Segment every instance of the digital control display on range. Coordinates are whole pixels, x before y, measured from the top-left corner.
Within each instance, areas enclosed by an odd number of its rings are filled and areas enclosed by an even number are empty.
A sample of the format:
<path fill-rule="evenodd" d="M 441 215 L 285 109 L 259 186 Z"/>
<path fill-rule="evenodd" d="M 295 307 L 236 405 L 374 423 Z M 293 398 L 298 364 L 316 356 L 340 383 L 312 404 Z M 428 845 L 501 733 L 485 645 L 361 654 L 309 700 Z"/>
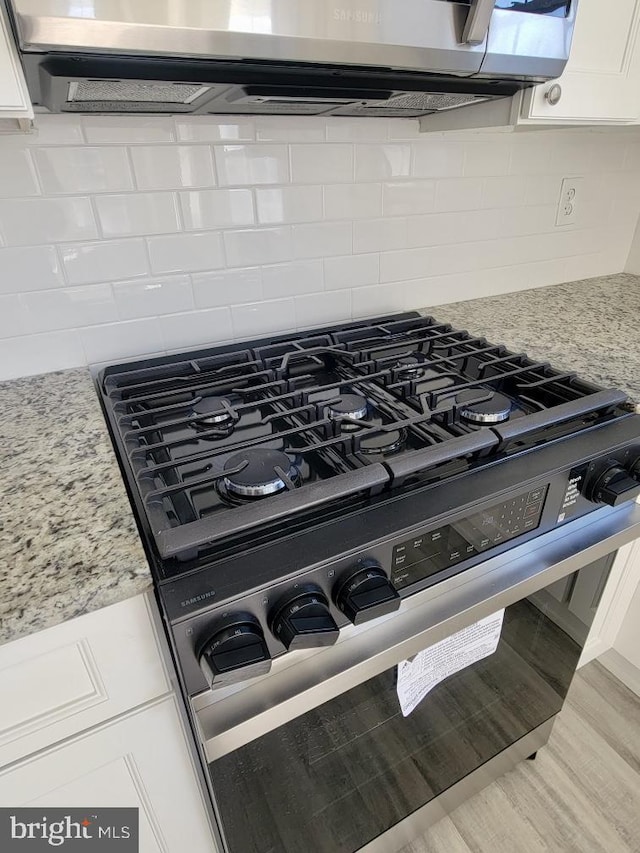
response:
<path fill-rule="evenodd" d="M 413 537 L 393 549 L 391 580 L 396 588 L 400 589 L 422 580 L 441 571 L 537 528 L 540 523 L 548 485 L 498 504 L 446 526 Z"/>

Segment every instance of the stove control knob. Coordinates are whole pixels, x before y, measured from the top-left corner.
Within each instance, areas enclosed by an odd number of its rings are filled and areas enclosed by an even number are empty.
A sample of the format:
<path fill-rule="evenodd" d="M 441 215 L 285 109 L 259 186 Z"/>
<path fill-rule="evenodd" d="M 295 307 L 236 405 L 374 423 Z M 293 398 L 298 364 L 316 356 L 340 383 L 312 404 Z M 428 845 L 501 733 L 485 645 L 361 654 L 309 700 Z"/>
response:
<path fill-rule="evenodd" d="M 365 560 L 357 566 L 355 570 L 343 577 L 336 587 L 334 592 L 335 602 L 337 606 L 353 624 L 358 625 L 375 618 L 395 611 L 400 608 L 401 599 L 382 568 L 378 563 L 372 560 Z"/>
<path fill-rule="evenodd" d="M 632 476 L 627 470 L 614 461 L 610 461 L 604 468 L 600 470 L 591 484 L 589 497 L 594 502 L 607 504 L 614 507 L 628 501 L 635 500 L 640 494 L 640 481 Z"/>
<path fill-rule="evenodd" d="M 338 638 L 339 630 L 330 612 L 328 601 L 320 589 L 314 586 L 309 585 L 300 588 L 276 604 L 270 621 L 272 632 L 290 652 L 297 649 L 312 648 L 333 645 Z"/>
<path fill-rule="evenodd" d="M 231 614 L 216 625 L 216 632 L 201 646 L 199 654 L 200 665 L 209 684 L 216 687 L 235 683 L 267 673 L 271 667 L 271 659 L 259 621 L 249 613 Z"/>

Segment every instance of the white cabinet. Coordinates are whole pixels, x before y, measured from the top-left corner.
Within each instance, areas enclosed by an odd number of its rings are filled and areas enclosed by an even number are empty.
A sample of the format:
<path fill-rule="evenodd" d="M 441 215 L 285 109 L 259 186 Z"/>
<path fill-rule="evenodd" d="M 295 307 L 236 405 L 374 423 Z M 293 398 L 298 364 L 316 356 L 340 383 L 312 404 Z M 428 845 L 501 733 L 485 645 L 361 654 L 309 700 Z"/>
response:
<path fill-rule="evenodd" d="M 5 13 L 0 2 L 0 119 L 33 119 L 33 113 L 18 55 Z"/>
<path fill-rule="evenodd" d="M 553 106 L 546 97 L 554 83 L 543 84 L 523 93 L 520 123 L 549 124 L 591 124 L 610 123 L 617 124 L 635 122 L 640 119 L 640 45 L 638 41 L 638 31 L 640 23 L 640 2 L 636 0 L 616 0 L 615 4 L 598 0 L 579 0 L 575 29 L 570 58 L 564 73 L 554 84 L 561 87 L 560 100 Z"/>
<path fill-rule="evenodd" d="M 191 753 L 160 645 L 165 640 L 157 636 L 151 616 L 152 598 L 141 595 L 1 646 L 0 650 L 0 807 L 34 806 L 51 807 L 138 807 L 140 817 L 141 853 L 214 853 L 217 849 Z"/>
<path fill-rule="evenodd" d="M 215 847 L 206 816 L 204 802 L 192 768 L 174 697 L 169 696 L 56 747 L 0 773 L 0 806 L 60 807 L 64 808 L 135 807 L 139 808 L 140 853 L 214 853 Z"/>
<path fill-rule="evenodd" d="M 163 665 L 145 596 L 138 596 L 0 646 L 0 695 L 11 699 L 0 703 L 0 767 L 83 730 L 88 729 L 170 691 L 169 681 Z"/>

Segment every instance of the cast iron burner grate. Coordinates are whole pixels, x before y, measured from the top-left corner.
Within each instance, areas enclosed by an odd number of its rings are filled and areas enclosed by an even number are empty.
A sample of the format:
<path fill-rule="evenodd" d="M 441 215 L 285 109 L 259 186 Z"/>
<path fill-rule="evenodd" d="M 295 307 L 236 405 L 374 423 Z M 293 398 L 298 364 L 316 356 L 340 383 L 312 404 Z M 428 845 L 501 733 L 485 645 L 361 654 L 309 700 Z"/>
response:
<path fill-rule="evenodd" d="M 624 415 L 625 394 L 602 390 L 570 374 L 430 318 L 407 314 L 345 325 L 332 330 L 222 347 L 109 368 L 101 374 L 99 387 L 136 505 L 142 510 L 154 549 L 162 561 L 191 560 L 215 547 L 266 531 L 272 536 L 284 536 L 292 525 L 317 523 L 327 516 L 387 493 L 420 487 Z"/>

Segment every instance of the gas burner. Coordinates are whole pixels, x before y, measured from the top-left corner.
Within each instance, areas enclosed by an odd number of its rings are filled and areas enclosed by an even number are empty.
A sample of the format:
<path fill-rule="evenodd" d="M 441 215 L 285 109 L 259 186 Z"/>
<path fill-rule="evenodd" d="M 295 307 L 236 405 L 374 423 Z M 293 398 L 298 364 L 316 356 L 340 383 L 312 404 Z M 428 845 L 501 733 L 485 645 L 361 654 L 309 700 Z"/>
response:
<path fill-rule="evenodd" d="M 425 373 L 425 366 L 426 358 L 421 354 L 415 354 L 402 357 L 398 360 L 394 366 L 398 373 L 398 378 L 406 380 L 421 378 Z"/>
<path fill-rule="evenodd" d="M 194 424 L 197 428 L 208 429 L 212 427 L 227 428 L 233 424 L 234 419 L 230 409 L 231 404 L 228 398 L 212 396 L 201 398 L 193 407 Z"/>
<path fill-rule="evenodd" d="M 287 480 L 295 485 L 299 479 L 299 472 L 285 453 L 275 450 L 263 448 L 248 448 L 230 457 L 224 465 L 224 470 L 230 471 L 243 465 L 242 469 L 234 473 L 225 476 L 223 482 L 228 492 L 243 497 L 255 498 L 268 496 L 282 491 L 287 488 Z"/>
<path fill-rule="evenodd" d="M 406 440 L 407 434 L 405 429 L 382 431 L 364 435 L 360 441 L 360 450 L 363 454 L 370 455 L 374 455 L 378 454 L 385 455 L 391 454 L 396 452 L 404 447 Z"/>
<path fill-rule="evenodd" d="M 337 399 L 331 402 L 328 407 L 328 416 L 333 419 L 350 418 L 359 420 L 366 418 L 368 407 L 366 398 L 357 394 L 343 394 Z"/>
<path fill-rule="evenodd" d="M 463 419 L 470 422 L 484 425 L 501 423 L 509 419 L 512 407 L 511 401 L 505 396 L 496 392 L 486 391 L 491 394 L 491 399 L 474 402 L 472 397 L 477 397 L 476 392 L 468 392 L 463 397 L 463 393 L 457 396 L 457 403 L 462 403 L 460 414 Z"/>

